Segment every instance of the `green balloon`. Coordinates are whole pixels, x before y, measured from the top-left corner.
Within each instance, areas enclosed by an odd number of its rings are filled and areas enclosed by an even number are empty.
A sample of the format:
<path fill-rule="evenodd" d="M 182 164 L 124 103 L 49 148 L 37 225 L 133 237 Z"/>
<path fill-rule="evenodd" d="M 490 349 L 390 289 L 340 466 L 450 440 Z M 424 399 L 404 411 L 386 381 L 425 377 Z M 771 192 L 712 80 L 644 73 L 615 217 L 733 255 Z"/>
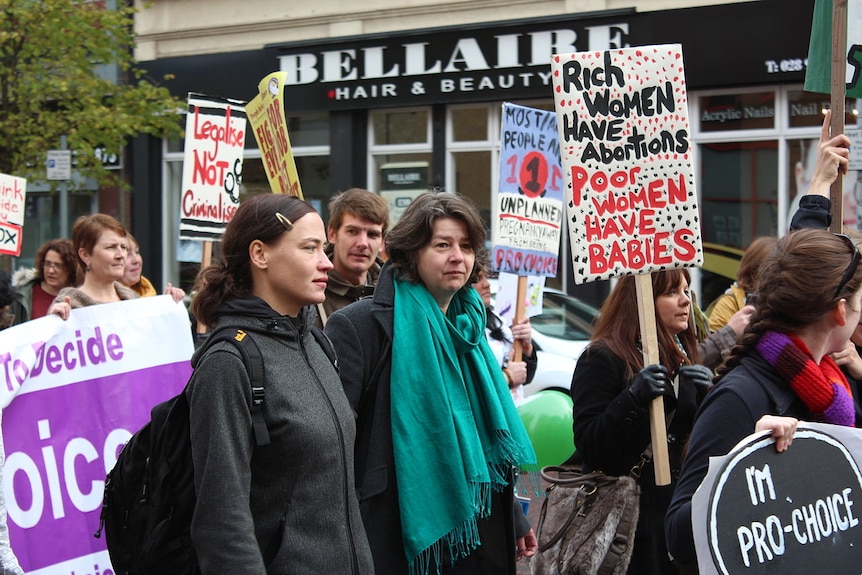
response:
<path fill-rule="evenodd" d="M 570 458 L 575 451 L 573 431 L 573 402 L 569 395 L 554 390 L 544 390 L 527 397 L 518 408 L 521 419 L 532 442 L 539 466 L 560 465 Z"/>

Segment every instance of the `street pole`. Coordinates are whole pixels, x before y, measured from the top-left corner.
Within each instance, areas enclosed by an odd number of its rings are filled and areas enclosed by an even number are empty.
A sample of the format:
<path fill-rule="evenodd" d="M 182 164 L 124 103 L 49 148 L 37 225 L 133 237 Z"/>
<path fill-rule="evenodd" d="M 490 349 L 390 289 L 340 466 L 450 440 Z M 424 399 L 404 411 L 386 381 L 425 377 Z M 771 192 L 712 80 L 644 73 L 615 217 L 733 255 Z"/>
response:
<path fill-rule="evenodd" d="M 69 217 L 69 199 L 68 180 L 62 179 L 59 184 L 59 215 L 60 219 L 59 234 L 59 238 L 69 238 L 69 227 L 68 223 Z M 64 151 L 68 149 L 67 140 L 67 136 L 63 135 L 60 138 L 60 150 Z"/>

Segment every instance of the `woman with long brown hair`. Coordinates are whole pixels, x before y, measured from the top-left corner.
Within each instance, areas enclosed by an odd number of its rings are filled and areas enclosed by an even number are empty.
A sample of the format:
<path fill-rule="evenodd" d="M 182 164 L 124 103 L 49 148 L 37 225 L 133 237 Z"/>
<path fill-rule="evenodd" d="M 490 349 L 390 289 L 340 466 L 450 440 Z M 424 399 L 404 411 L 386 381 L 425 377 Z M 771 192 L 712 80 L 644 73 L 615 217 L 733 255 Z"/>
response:
<path fill-rule="evenodd" d="M 680 479 L 667 515 L 666 532 L 670 551 L 680 564 L 695 564 L 696 558 L 692 529 L 691 498 L 707 473 L 710 456 L 726 455 L 740 440 L 756 431 L 771 430 L 778 450 L 783 451 L 790 445 L 798 419 L 850 426 L 855 424 L 854 400 L 847 380 L 829 354 L 842 350 L 860 321 L 862 309 L 862 268 L 859 247 L 849 237 L 822 230 L 793 231 L 780 241 L 761 266 L 755 315 L 718 374 L 715 386 L 705 399 L 692 433 Z"/>
<path fill-rule="evenodd" d="M 18 270 L 13 276 L 13 284 L 18 295 L 16 302 L 12 309 L 14 313 L 13 326 L 18 324 L 45 316 L 58 293 L 63 288 L 76 286 L 78 282 L 78 260 L 72 242 L 64 237 L 44 242 L 37 251 L 34 268 Z"/>
<path fill-rule="evenodd" d="M 575 445 L 587 471 L 600 470 L 609 475 L 624 476 L 636 469 L 641 489 L 641 504 L 629 574 L 663 575 L 677 572 L 668 558 L 663 532 L 664 518 L 681 464 L 683 443 L 691 430 L 697 406 L 711 384 L 711 371 L 698 364 L 697 340 L 691 321 L 690 275 L 686 269 L 675 269 L 651 273 L 660 364 L 644 366 L 635 279 L 632 275 L 621 278 L 602 307 L 591 343 L 579 359 L 573 377 L 571 391 L 573 403 Z M 660 487 L 655 485 L 651 449 L 649 405 L 656 397 L 663 397 L 668 422 L 667 437 L 672 484 Z"/>

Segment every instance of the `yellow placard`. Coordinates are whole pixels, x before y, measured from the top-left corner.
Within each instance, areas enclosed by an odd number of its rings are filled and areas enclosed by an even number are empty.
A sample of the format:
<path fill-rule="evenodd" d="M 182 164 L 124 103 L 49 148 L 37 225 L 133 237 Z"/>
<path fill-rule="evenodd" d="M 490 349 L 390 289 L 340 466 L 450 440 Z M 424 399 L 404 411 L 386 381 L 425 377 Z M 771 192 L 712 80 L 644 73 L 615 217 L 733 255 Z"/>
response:
<path fill-rule="evenodd" d="M 274 193 L 284 193 L 303 198 L 302 192 L 289 138 L 284 111 L 283 92 L 286 76 L 286 72 L 275 72 L 262 79 L 258 86 L 258 93 L 246 106 L 246 113 L 262 156 L 263 163 L 268 180 Z"/>

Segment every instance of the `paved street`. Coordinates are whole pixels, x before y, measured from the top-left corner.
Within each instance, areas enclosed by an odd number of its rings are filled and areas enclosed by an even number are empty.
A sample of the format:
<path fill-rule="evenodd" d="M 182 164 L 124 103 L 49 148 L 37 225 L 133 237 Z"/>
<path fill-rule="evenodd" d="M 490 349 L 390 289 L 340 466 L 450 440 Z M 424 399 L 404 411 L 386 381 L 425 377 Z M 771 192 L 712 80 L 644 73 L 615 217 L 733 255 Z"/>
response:
<path fill-rule="evenodd" d="M 545 498 L 532 496 L 530 497 L 531 501 L 528 512 L 528 518 L 534 530 L 537 529 L 538 520 L 542 504 Z M 518 564 L 517 575 L 528 575 L 531 573 L 530 568 L 530 564 L 528 560 L 521 560 Z"/>

